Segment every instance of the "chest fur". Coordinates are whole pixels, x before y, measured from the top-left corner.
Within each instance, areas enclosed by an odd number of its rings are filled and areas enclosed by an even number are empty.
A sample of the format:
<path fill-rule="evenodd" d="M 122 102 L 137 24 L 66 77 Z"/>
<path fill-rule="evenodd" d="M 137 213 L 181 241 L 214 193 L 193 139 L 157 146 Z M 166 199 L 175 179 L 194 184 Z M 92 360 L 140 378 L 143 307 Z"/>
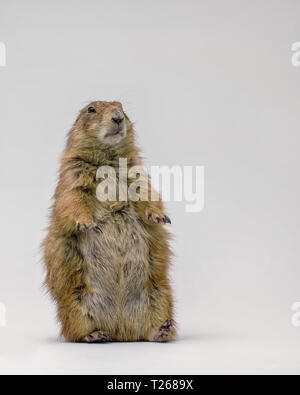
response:
<path fill-rule="evenodd" d="M 145 280 L 148 272 L 148 254 L 147 235 L 142 225 L 139 220 L 138 216 L 132 208 L 129 206 L 116 211 L 109 211 L 104 215 L 101 211 L 101 219 L 97 220 L 100 223 L 101 233 L 90 232 L 84 236 L 81 242 L 81 248 L 86 260 L 87 272 L 90 284 L 97 288 L 105 283 L 111 286 L 120 288 L 133 283 L 137 285 Z"/>

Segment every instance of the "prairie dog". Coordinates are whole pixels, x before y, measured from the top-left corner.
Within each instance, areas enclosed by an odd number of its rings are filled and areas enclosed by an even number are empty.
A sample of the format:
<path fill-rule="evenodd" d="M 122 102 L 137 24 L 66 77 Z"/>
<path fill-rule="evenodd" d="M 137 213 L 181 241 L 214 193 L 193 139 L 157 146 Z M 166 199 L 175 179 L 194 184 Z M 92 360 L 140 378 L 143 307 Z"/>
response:
<path fill-rule="evenodd" d="M 99 166 L 114 166 L 118 177 L 119 158 L 127 158 L 128 168 L 141 164 L 140 154 L 135 142 L 135 134 L 133 126 L 119 102 L 98 102 L 90 104 L 82 109 L 74 125 L 69 133 L 66 147 L 62 156 L 58 185 L 55 192 L 48 234 L 44 243 L 44 260 L 47 273 L 45 283 L 56 304 L 62 335 L 67 341 L 75 342 L 98 343 L 110 341 L 156 341 L 163 342 L 172 340 L 175 335 L 175 324 L 173 318 L 173 301 L 168 278 L 168 271 L 170 260 L 169 234 L 166 229 L 166 224 L 171 222 L 165 213 L 162 201 L 131 201 L 101 202 L 96 195 L 96 190 L 100 181 L 96 176 Z"/>

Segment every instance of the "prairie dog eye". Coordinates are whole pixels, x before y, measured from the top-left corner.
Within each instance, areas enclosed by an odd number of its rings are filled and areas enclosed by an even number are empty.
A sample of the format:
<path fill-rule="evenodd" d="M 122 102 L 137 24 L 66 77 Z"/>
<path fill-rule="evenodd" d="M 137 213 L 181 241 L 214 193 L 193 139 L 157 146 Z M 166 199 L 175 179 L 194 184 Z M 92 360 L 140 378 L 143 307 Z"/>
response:
<path fill-rule="evenodd" d="M 89 107 L 88 109 L 88 113 L 96 113 L 96 109 L 93 107 Z"/>

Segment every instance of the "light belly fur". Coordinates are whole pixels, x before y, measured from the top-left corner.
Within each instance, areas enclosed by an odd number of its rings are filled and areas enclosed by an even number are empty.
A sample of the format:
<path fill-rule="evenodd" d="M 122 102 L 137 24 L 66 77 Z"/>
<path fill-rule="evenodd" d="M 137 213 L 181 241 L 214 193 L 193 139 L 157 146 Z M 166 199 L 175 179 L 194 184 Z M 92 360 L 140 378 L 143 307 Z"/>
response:
<path fill-rule="evenodd" d="M 141 334 L 142 324 L 146 319 L 148 313 L 150 298 L 146 285 L 149 278 L 149 265 L 147 235 L 135 211 L 129 206 L 119 212 L 107 214 L 101 221 L 100 227 L 103 233 L 89 232 L 82 238 L 81 247 L 84 256 L 85 264 L 84 272 L 88 289 L 82 301 L 83 307 L 89 315 L 93 317 L 100 326 L 110 325 L 100 330 L 108 330 L 112 332 L 117 332 L 119 326 L 126 327 L 127 331 L 135 332 L 137 336 Z"/>

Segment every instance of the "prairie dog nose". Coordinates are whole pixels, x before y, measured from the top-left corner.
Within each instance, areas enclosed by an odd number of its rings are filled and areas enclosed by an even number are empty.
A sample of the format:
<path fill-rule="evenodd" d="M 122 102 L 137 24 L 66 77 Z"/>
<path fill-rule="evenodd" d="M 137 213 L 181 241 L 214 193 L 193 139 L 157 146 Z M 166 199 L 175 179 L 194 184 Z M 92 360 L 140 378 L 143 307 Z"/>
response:
<path fill-rule="evenodd" d="M 120 111 L 116 110 L 114 110 L 112 119 L 115 123 L 120 124 L 124 119 L 124 117 Z"/>

